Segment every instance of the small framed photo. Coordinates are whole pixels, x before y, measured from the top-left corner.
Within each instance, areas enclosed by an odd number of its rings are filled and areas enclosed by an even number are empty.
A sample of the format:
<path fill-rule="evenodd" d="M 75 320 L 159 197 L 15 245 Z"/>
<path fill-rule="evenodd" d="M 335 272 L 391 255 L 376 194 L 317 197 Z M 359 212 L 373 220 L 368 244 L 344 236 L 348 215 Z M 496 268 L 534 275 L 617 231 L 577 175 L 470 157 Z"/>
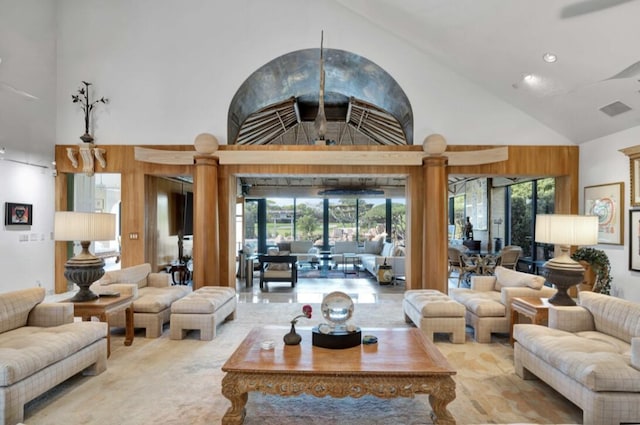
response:
<path fill-rule="evenodd" d="M 630 181 L 631 197 L 630 202 L 631 206 L 640 207 L 640 156 L 637 156 L 630 158 Z"/>
<path fill-rule="evenodd" d="M 630 242 L 629 247 L 629 269 L 635 271 L 640 271 L 640 209 L 638 209 L 629 211 L 629 238 Z"/>
<path fill-rule="evenodd" d="M 605 184 L 594 186 L 588 186 L 584 188 L 584 213 L 587 215 L 594 215 L 598 217 L 598 244 L 605 244 L 624 245 L 624 239 L 623 233 L 624 225 L 624 182 L 618 182 L 616 183 Z"/>
<path fill-rule="evenodd" d="M 5 225 L 32 225 L 32 216 L 33 212 L 31 204 L 17 203 L 11 203 L 7 202 L 5 205 Z"/>

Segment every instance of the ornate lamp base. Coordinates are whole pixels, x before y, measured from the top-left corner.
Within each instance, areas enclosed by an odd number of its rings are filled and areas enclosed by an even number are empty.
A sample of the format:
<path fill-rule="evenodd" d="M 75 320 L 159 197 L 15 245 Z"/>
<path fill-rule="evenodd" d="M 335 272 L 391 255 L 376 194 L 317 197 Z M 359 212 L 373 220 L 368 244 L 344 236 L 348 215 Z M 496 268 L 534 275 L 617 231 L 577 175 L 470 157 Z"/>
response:
<path fill-rule="evenodd" d="M 584 275 L 584 268 L 578 263 L 576 263 L 577 267 L 568 267 L 565 263 L 562 267 L 558 267 L 550 261 L 543 266 L 543 274 L 545 278 L 557 288 L 557 293 L 547 301 L 553 305 L 568 306 L 576 305 L 575 301 L 569 296 L 567 292 L 569 288 L 582 282 Z"/>
<path fill-rule="evenodd" d="M 65 269 L 64 276 L 70 281 L 76 284 L 80 289 L 76 295 L 71 300 L 72 302 L 87 301 L 93 300 L 99 297 L 89 289 L 90 285 L 101 278 L 104 274 L 104 260 L 93 255 L 88 250 L 89 242 L 81 242 L 83 250 L 80 254 L 68 260 L 65 264 Z"/>

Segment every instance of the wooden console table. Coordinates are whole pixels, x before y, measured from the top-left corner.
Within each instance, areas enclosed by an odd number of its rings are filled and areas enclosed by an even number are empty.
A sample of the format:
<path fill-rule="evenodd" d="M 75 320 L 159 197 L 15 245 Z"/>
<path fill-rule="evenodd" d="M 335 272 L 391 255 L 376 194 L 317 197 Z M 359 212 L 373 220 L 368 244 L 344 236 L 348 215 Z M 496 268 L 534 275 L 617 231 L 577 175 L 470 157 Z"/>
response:
<path fill-rule="evenodd" d="M 125 345 L 129 346 L 133 343 L 134 335 L 133 310 L 132 305 L 133 295 L 121 295 L 116 297 L 100 297 L 94 300 L 88 301 L 74 302 L 70 300 L 66 300 L 63 302 L 72 302 L 74 306 L 74 317 L 80 317 L 85 321 L 90 321 L 92 317 L 96 317 L 102 322 L 108 323 L 109 315 L 124 310 L 126 318 L 125 339 Z M 107 336 L 107 355 L 110 356 L 110 329 L 108 329 Z"/>
<path fill-rule="evenodd" d="M 547 325 L 548 321 L 548 312 L 549 304 L 547 298 L 529 297 L 513 297 L 511 304 L 511 314 L 510 337 L 511 346 L 514 344 L 513 331 L 514 325 L 518 323 L 520 314 L 531 319 L 532 324 Z"/>
<path fill-rule="evenodd" d="M 386 329 L 367 329 L 362 332 L 378 336 L 378 343 L 339 350 L 316 347 L 312 345 L 312 337 L 310 328 L 297 329 L 303 338 L 300 345 L 283 345 L 282 336 L 290 330 L 285 327 L 265 327 L 253 329 L 223 366 L 222 371 L 226 372 L 222 382 L 222 394 L 232 403 L 222 419 L 222 425 L 238 425 L 243 423 L 248 394 L 253 391 L 282 396 L 295 396 L 307 394 L 317 397 L 350 397 L 359 398 L 365 395 L 371 395 L 382 398 L 412 397 L 416 394 L 428 394 L 433 413 L 432 418 L 435 424 L 456 424 L 455 420 L 447 408 L 448 404 L 456 398 L 455 383 L 452 377 L 456 372 L 432 342 L 426 339 L 422 332 L 416 328 Z M 275 348 L 271 350 L 262 350 L 261 343 L 266 340 L 275 341 Z"/>

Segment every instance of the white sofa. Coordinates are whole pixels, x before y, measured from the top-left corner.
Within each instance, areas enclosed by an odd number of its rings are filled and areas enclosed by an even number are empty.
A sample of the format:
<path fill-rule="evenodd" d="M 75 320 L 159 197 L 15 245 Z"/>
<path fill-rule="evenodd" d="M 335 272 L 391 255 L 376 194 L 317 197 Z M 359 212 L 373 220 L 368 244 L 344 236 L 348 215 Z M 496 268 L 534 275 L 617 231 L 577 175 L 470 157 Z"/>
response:
<path fill-rule="evenodd" d="M 514 361 L 516 374 L 524 379 L 531 378 L 534 374 L 583 410 L 583 424 L 588 425 L 605 425 L 625 423 L 640 423 L 640 304 L 601 294 L 583 291 L 578 294 L 580 305 L 571 307 L 549 306 L 549 326 L 518 324 L 514 326 Z"/>
<path fill-rule="evenodd" d="M 23 420 L 25 404 L 55 386 L 80 372 L 86 375 L 96 375 L 106 370 L 107 356 L 107 323 L 93 321 L 74 321 L 74 309 L 72 303 L 44 303 L 45 292 L 44 288 L 30 288 L 6 293 L 0 295 L 0 424 L 13 425 Z"/>
<path fill-rule="evenodd" d="M 297 258 L 298 264 L 302 263 L 317 264 L 318 260 L 319 249 L 313 246 L 313 242 L 309 240 L 296 240 L 289 243 L 289 249 L 287 250 L 285 244 L 282 249 L 280 246 L 282 244 L 278 244 L 280 252 L 284 251 L 289 251 L 289 255 L 296 256 Z"/>
<path fill-rule="evenodd" d="M 191 293 L 191 288 L 183 285 L 172 286 L 171 275 L 167 273 L 159 273 L 151 272 L 151 267 L 149 263 L 143 264 L 106 272 L 102 278 L 91 285 L 91 290 L 97 294 L 107 291 L 115 291 L 133 295 L 134 328 L 145 328 L 145 337 L 150 338 L 157 338 L 162 334 L 164 324 L 169 323 L 171 311 L 171 303 Z M 125 327 L 125 321 L 124 312 L 113 315 L 110 321 L 111 326 Z"/>
<path fill-rule="evenodd" d="M 352 241 L 336 241 L 332 250 L 332 257 L 335 267 L 341 264 L 342 260 L 343 254 L 351 253 L 356 254 L 363 268 L 376 277 L 379 266 L 385 263 L 393 268 L 392 269 L 394 279 L 405 275 L 405 263 L 404 248 L 396 245 L 390 242 L 385 242 L 381 239 L 372 241 L 365 241 L 363 247 L 359 247 L 357 243 Z"/>
<path fill-rule="evenodd" d="M 465 306 L 466 310 L 465 320 L 467 325 L 473 328 L 476 341 L 482 343 L 491 343 L 491 333 L 510 333 L 511 301 L 514 297 L 529 297 L 550 298 L 557 290 L 544 286 L 545 279 L 541 276 L 515 271 L 498 265 L 493 276 L 472 276 L 469 288 L 453 288 L 449 290 L 450 297 Z"/>

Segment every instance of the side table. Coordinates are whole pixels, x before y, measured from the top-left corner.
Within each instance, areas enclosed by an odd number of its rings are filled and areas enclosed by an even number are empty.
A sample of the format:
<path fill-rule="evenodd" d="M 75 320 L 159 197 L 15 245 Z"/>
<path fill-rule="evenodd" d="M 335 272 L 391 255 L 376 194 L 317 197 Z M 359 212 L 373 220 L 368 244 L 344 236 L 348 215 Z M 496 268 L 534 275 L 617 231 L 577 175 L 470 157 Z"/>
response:
<path fill-rule="evenodd" d="M 129 346 L 133 343 L 134 335 L 133 310 L 132 305 L 133 295 L 119 295 L 121 296 L 109 297 L 103 296 L 91 301 L 85 301 L 73 302 L 69 300 L 63 302 L 72 302 L 74 306 L 74 317 L 81 317 L 83 321 L 90 321 L 92 317 L 96 317 L 102 322 L 108 323 L 109 315 L 120 311 L 125 310 L 126 321 L 125 334 L 125 346 Z M 107 356 L 110 356 L 110 328 L 107 333 Z"/>
<path fill-rule="evenodd" d="M 549 304 L 547 298 L 529 297 L 513 297 L 511 304 L 511 314 L 510 337 L 510 342 L 512 346 L 514 344 L 513 331 L 514 325 L 518 323 L 520 314 L 531 319 L 532 324 L 544 325 L 546 326 L 548 322 L 548 314 Z"/>
<path fill-rule="evenodd" d="M 360 263 L 359 260 L 361 259 L 354 253 L 344 253 L 342 257 L 342 261 L 343 271 L 344 275 L 352 274 L 359 275 L 359 271 L 358 267 Z M 349 270 L 349 266 L 351 266 L 351 270 Z"/>

